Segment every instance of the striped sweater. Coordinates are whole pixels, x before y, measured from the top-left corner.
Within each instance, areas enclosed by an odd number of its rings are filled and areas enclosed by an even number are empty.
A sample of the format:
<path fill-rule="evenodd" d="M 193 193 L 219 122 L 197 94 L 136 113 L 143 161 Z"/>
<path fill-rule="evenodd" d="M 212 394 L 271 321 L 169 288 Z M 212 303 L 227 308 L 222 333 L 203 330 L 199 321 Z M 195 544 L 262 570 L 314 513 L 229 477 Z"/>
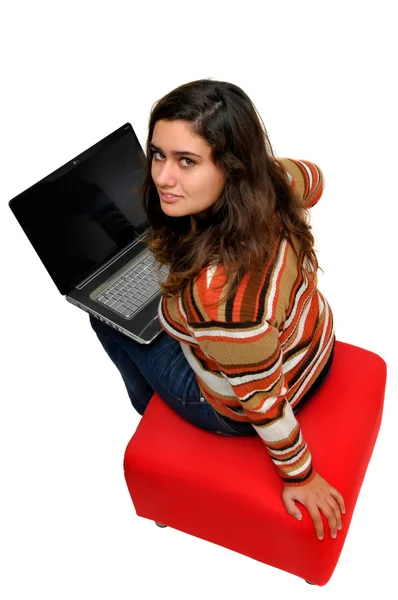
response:
<path fill-rule="evenodd" d="M 195 373 L 202 395 L 218 413 L 235 420 L 250 422 L 262 440 L 283 481 L 290 485 L 301 485 L 310 481 L 316 473 L 312 468 L 311 455 L 294 414 L 300 405 L 300 401 L 321 372 L 332 351 L 334 339 L 333 315 L 327 301 L 317 288 L 317 282 L 308 273 L 306 260 L 296 238 L 291 238 L 298 251 L 298 259 L 288 240 L 279 238 L 268 263 L 262 272 L 250 275 L 246 274 L 234 296 L 227 303 L 219 301 L 223 290 L 217 288 L 226 281 L 223 266 L 207 267 L 179 298 L 162 298 L 159 308 L 159 316 L 162 327 L 172 336 L 180 341 L 185 357 Z M 280 159 L 288 174 L 291 184 L 307 208 L 312 207 L 320 198 L 323 188 L 323 176 L 318 167 L 307 161 Z"/>

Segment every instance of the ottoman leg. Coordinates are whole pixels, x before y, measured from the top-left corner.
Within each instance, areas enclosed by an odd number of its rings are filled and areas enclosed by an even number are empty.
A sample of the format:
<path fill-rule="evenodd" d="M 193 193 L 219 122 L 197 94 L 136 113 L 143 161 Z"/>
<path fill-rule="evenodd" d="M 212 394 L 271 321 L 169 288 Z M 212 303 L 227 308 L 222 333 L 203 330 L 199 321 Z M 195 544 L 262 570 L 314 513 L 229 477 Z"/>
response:
<path fill-rule="evenodd" d="M 157 526 L 163 528 L 164 528 L 168 526 L 157 522 L 155 522 Z"/>

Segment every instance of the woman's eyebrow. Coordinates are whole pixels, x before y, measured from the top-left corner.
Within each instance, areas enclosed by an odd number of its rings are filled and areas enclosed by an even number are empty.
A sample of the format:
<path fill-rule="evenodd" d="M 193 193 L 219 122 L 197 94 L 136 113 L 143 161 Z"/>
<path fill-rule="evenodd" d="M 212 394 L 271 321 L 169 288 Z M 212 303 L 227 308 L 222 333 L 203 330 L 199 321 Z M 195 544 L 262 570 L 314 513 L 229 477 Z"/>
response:
<path fill-rule="evenodd" d="M 178 151 L 174 151 L 173 150 L 172 155 L 180 155 L 193 156 L 198 158 L 202 158 L 201 156 L 190 151 L 184 151 L 180 150 Z M 150 145 L 150 149 L 153 151 L 159 151 L 163 153 L 163 151 L 157 146 L 151 143 Z"/>

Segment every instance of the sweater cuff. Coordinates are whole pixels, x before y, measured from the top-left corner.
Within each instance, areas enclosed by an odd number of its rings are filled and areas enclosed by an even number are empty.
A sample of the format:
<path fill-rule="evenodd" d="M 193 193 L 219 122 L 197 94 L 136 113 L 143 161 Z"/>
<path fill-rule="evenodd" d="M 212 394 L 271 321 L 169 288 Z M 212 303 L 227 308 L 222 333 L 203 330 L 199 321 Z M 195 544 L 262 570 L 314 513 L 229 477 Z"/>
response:
<path fill-rule="evenodd" d="M 313 469 L 312 462 L 309 469 L 303 477 L 290 477 L 286 476 L 286 473 L 279 471 L 284 485 L 289 486 L 299 487 L 310 483 L 314 478 L 317 472 Z"/>

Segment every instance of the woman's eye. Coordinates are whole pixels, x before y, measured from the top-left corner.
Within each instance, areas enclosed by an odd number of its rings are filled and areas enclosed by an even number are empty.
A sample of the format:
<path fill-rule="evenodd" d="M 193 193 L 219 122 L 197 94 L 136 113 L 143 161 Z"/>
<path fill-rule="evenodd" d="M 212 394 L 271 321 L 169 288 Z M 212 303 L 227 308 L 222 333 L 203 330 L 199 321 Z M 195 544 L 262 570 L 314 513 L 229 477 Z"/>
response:
<path fill-rule="evenodd" d="M 153 154 L 153 158 L 155 158 L 155 160 L 162 160 L 164 157 L 160 151 L 154 151 Z"/>
<path fill-rule="evenodd" d="M 190 167 L 192 166 L 195 165 L 194 161 L 190 160 L 192 159 L 187 158 L 183 158 L 180 160 L 185 161 L 185 165 L 183 166 Z"/>
<path fill-rule="evenodd" d="M 181 158 L 180 161 L 182 162 L 182 166 L 185 168 L 194 166 L 196 163 L 190 159 L 188 158 Z M 165 161 L 165 156 L 159 151 L 155 151 L 154 149 L 153 154 L 153 159 L 157 161 Z"/>

